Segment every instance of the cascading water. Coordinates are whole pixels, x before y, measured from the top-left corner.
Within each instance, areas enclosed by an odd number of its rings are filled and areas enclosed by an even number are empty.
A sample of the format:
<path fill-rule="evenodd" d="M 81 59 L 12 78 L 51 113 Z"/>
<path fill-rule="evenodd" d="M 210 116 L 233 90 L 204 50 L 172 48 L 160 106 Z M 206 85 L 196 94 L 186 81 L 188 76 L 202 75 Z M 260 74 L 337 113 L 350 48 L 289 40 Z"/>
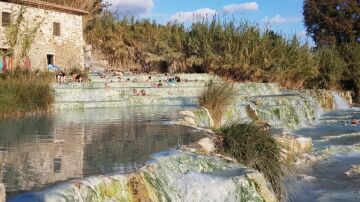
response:
<path fill-rule="evenodd" d="M 296 135 L 301 135 L 312 139 L 314 143 L 314 155 L 310 165 L 303 164 L 306 169 L 299 169 L 300 173 L 293 179 L 289 179 L 289 190 L 292 196 L 290 202 L 317 201 L 341 201 L 358 202 L 360 198 L 360 168 L 359 164 L 360 160 L 360 125 L 350 124 L 351 118 L 360 119 L 360 114 L 357 108 L 353 108 L 348 110 L 339 110 L 325 113 L 320 119 L 318 124 L 314 127 L 301 129 L 295 132 Z"/>
<path fill-rule="evenodd" d="M 289 91 L 285 92 L 281 90 L 279 86 L 275 84 L 268 84 L 247 83 L 243 84 L 238 84 L 235 86 L 239 94 L 235 105 L 237 106 L 231 108 L 225 115 L 223 122 L 225 124 L 236 122 L 248 122 L 257 121 L 270 123 L 274 128 L 283 128 L 289 130 L 293 130 L 302 127 L 306 127 L 315 123 L 322 112 L 320 105 L 311 97 L 305 94 L 293 91 Z"/>
<path fill-rule="evenodd" d="M 333 97 L 335 103 L 336 109 L 341 110 L 351 109 L 350 108 L 350 106 L 348 102 L 336 92 L 334 91 L 333 91 L 330 93 L 334 96 Z"/>

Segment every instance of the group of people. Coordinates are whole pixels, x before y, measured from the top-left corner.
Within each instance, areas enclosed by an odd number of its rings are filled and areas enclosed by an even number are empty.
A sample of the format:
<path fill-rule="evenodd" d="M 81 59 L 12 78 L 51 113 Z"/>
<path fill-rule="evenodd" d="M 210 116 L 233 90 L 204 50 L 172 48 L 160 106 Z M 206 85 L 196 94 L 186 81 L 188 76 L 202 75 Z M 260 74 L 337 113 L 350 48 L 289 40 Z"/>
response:
<path fill-rule="evenodd" d="M 65 83 L 67 79 L 66 73 L 61 71 L 62 72 L 58 72 L 55 76 L 55 79 L 57 83 Z M 82 83 L 84 80 L 82 76 L 79 74 L 75 73 L 71 75 L 72 80 L 75 82 L 77 82 Z"/>
<path fill-rule="evenodd" d="M 133 92 L 134 96 L 146 96 L 147 95 L 145 90 L 143 88 L 140 92 L 136 89 L 134 89 Z"/>
<path fill-rule="evenodd" d="M 168 81 L 170 83 L 180 83 L 181 81 L 180 77 L 177 76 L 173 78 L 169 78 Z"/>
<path fill-rule="evenodd" d="M 64 72 L 60 72 L 56 74 L 55 77 L 57 83 L 65 83 L 66 79 L 67 78 L 65 73 Z"/>

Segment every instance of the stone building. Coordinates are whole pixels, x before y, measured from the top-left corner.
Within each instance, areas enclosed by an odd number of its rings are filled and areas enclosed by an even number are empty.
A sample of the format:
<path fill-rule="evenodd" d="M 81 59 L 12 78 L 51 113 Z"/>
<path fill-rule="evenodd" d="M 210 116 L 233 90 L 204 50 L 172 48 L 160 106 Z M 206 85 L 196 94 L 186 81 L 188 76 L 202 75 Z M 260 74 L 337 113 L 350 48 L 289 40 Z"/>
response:
<path fill-rule="evenodd" d="M 83 34 L 83 16 L 87 14 L 85 11 L 56 4 L 35 0 L 0 0 L 0 47 L 2 54 L 7 52 L 11 49 L 6 41 L 6 31 L 8 28 L 10 23 L 10 19 L 15 19 L 21 8 L 25 10 L 23 24 L 31 28 L 38 26 L 36 34 L 27 55 L 31 63 L 31 68 L 34 69 L 46 70 L 49 64 L 54 64 L 65 69 L 73 67 L 82 68 L 84 64 L 84 48 L 85 44 Z M 1 66 L 5 57 L 0 57 L 0 64 Z M 25 63 L 24 61 L 18 61 L 16 63 L 21 65 Z M 15 54 L 20 47 L 15 47 Z"/>

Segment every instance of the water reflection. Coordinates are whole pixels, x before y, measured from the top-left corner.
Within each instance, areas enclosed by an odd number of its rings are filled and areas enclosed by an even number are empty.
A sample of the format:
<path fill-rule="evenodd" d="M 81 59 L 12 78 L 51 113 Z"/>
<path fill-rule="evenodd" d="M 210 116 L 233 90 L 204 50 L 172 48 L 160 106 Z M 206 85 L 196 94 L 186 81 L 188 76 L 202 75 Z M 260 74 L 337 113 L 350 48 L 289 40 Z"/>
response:
<path fill-rule="evenodd" d="M 44 186 L 75 178 L 81 178 L 91 175 L 109 173 L 124 173 L 133 171 L 145 165 L 152 154 L 180 144 L 187 144 L 201 137 L 199 133 L 183 127 L 168 124 L 169 121 L 177 119 L 178 111 L 184 109 L 180 107 L 127 107 L 129 108 L 107 109 L 77 110 L 56 112 L 50 115 L 18 120 L 0 121 L 0 179 L 6 186 L 8 192 L 29 191 L 37 190 Z"/>

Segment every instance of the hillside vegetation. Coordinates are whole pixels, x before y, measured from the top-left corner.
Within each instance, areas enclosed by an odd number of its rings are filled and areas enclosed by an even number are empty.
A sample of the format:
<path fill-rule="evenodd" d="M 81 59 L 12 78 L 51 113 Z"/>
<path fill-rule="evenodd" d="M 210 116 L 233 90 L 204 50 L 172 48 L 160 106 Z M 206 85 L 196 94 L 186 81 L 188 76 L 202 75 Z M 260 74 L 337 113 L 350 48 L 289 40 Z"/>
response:
<path fill-rule="evenodd" d="M 86 33 L 87 41 L 103 53 L 113 66 L 128 69 L 135 68 L 143 71 L 174 72 L 213 72 L 220 75 L 225 76 L 237 81 L 244 81 L 277 82 L 286 86 L 303 86 L 305 80 L 316 77 L 318 73 L 314 56 L 307 45 L 302 45 L 296 37 L 287 39 L 271 31 L 262 32 L 259 27 L 252 24 L 232 21 L 228 23 L 221 19 L 205 20 L 201 22 L 197 22 L 188 27 L 181 24 L 172 24 L 162 25 L 146 20 L 137 20 L 130 18 L 118 20 L 111 15 L 104 15 L 94 20 L 88 27 Z"/>
<path fill-rule="evenodd" d="M 222 20 L 217 17 L 213 19 L 204 19 L 189 25 L 170 23 L 164 25 L 147 19 L 119 18 L 106 10 L 107 5 L 101 0 L 72 1 L 68 0 L 46 0 L 53 2 L 77 7 L 89 11 L 84 28 L 87 42 L 109 62 L 111 66 L 126 70 L 137 69 L 146 72 L 154 71 L 161 72 L 210 72 L 226 77 L 235 81 L 276 82 L 285 87 L 306 88 L 319 88 L 345 90 L 351 90 L 355 92 L 356 101 L 360 103 L 360 45 L 358 41 L 351 41 L 327 45 L 317 44 L 315 49 L 301 42 L 296 36 L 286 37 L 271 30 L 263 30 L 255 24 L 242 21 L 228 20 L 225 16 Z M 308 18 L 307 11 L 310 0 L 304 3 L 304 15 Z M 330 6 L 337 5 L 335 0 L 330 3 L 322 2 L 320 6 Z M 313 16 L 311 22 L 316 22 L 317 17 Z M 345 7 L 347 13 L 354 11 Z"/>

